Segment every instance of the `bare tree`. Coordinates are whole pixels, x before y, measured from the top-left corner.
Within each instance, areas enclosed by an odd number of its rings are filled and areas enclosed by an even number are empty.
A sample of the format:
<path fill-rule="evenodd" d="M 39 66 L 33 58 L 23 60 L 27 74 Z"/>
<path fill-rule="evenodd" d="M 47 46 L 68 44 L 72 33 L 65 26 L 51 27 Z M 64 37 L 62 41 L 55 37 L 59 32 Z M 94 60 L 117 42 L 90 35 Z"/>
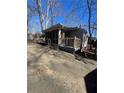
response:
<path fill-rule="evenodd" d="M 35 0 L 36 2 L 37 9 L 39 17 L 40 17 L 41 31 L 45 29 L 43 28 L 48 28 L 48 24 L 49 26 L 50 24 L 49 25 L 50 21 L 52 26 L 54 23 L 54 18 L 58 15 L 59 11 L 57 11 L 58 7 L 61 7 L 59 6 L 60 0 L 42 0 L 44 1 L 40 0 Z"/>
<path fill-rule="evenodd" d="M 27 32 L 29 29 L 29 23 L 31 19 L 36 13 L 36 8 L 33 6 L 29 4 L 27 4 Z"/>
<path fill-rule="evenodd" d="M 91 43 L 92 32 L 91 27 L 91 18 L 93 15 L 93 13 L 96 9 L 96 0 L 87 0 L 87 4 L 88 14 L 88 24 L 89 38 L 89 43 Z M 91 46 L 90 44 L 90 48 L 91 50 Z M 94 30 L 94 29 L 93 28 L 93 30 Z"/>
<path fill-rule="evenodd" d="M 50 15 L 51 13 L 50 18 L 51 22 L 51 26 L 54 25 L 55 19 L 55 17 L 61 15 L 63 11 L 62 12 L 63 6 L 60 1 L 61 0 L 50 0 L 50 4 L 49 2 L 50 6 Z M 60 13 L 60 11 L 61 11 L 61 12 Z"/>
<path fill-rule="evenodd" d="M 95 10 L 96 8 L 96 0 L 87 0 L 87 4 L 88 14 L 88 28 L 90 39 L 92 37 L 91 24 L 91 17 L 94 15 L 92 13 L 97 10 Z"/>
<path fill-rule="evenodd" d="M 46 28 L 48 28 L 49 18 L 49 14 L 50 4 L 50 0 L 45 1 L 47 2 L 46 15 Z"/>
<path fill-rule="evenodd" d="M 36 0 L 37 9 L 40 19 L 41 31 L 44 30 L 44 16 L 42 10 L 42 5 L 41 0 Z"/>

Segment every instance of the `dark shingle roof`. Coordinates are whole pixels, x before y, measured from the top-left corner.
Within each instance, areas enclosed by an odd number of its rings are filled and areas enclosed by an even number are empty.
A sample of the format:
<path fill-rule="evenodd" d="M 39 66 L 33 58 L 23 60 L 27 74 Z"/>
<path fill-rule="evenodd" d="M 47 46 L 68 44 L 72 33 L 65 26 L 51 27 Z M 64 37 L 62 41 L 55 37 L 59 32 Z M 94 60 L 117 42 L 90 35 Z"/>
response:
<path fill-rule="evenodd" d="M 70 31 L 74 30 L 83 31 L 86 33 L 86 30 L 81 28 L 75 27 L 68 27 L 61 24 L 58 24 L 54 25 L 51 27 L 44 30 L 43 31 L 43 32 L 47 32 L 56 31 L 59 29 L 62 29 L 64 31 Z"/>

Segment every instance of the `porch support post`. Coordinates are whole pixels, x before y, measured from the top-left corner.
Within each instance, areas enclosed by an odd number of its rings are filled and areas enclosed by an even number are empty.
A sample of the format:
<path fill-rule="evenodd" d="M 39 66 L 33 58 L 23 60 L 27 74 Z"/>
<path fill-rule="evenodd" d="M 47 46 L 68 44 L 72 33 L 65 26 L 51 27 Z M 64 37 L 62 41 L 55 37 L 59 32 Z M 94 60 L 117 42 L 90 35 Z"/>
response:
<path fill-rule="evenodd" d="M 61 45 L 62 42 L 61 35 L 62 37 L 61 33 L 61 29 L 59 29 L 58 34 L 58 45 Z"/>
<path fill-rule="evenodd" d="M 73 47 L 75 50 L 76 44 L 76 35 L 74 38 L 74 43 Z"/>

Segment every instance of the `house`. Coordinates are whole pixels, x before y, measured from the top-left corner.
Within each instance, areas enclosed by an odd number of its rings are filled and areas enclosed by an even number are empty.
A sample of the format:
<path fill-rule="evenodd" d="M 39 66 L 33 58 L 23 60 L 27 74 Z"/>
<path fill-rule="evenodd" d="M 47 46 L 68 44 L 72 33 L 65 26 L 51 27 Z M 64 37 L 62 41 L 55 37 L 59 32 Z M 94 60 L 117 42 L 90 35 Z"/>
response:
<path fill-rule="evenodd" d="M 59 24 L 55 25 L 53 25 L 53 26 L 45 30 L 42 31 L 45 33 L 45 39 L 47 44 L 58 46 L 59 48 L 69 51 L 73 52 L 71 51 L 75 51 L 82 50 L 80 49 L 87 46 L 87 43 L 88 39 L 86 30 L 81 28 L 75 27 L 67 27 L 63 25 Z"/>

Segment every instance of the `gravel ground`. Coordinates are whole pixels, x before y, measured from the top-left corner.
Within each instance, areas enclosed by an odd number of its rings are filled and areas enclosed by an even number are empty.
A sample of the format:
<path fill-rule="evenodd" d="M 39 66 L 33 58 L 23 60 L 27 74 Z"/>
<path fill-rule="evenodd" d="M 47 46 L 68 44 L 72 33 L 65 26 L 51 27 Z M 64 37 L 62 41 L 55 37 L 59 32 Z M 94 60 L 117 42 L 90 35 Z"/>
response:
<path fill-rule="evenodd" d="M 82 61 L 81 61 L 76 60 L 74 56 L 71 54 L 63 51 L 50 49 L 46 46 L 30 43 L 31 44 L 28 44 L 27 52 L 28 52 L 27 56 L 28 60 L 27 65 L 27 83 L 28 83 L 27 87 L 28 93 L 87 93 L 85 84 L 84 77 L 93 70 L 96 69 L 96 62 L 91 60 L 85 59 Z M 88 63 L 86 64 L 85 62 L 86 62 Z"/>

